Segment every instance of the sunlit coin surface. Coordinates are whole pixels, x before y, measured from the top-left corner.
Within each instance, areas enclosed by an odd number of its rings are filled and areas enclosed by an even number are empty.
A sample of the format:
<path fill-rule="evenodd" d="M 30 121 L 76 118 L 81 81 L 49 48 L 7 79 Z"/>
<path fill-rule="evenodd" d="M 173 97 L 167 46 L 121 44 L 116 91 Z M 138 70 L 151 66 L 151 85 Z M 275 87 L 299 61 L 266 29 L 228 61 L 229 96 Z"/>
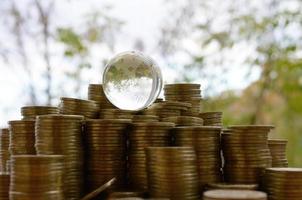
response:
<path fill-rule="evenodd" d="M 134 51 L 129 51 L 118 54 L 110 60 L 106 66 L 103 76 L 103 89 L 106 96 L 112 104 L 121 109 L 126 110 L 140 110 L 145 108 L 152 104 L 156 99 L 161 91 L 162 85 L 162 75 L 159 67 L 154 60 L 140 52 Z"/>

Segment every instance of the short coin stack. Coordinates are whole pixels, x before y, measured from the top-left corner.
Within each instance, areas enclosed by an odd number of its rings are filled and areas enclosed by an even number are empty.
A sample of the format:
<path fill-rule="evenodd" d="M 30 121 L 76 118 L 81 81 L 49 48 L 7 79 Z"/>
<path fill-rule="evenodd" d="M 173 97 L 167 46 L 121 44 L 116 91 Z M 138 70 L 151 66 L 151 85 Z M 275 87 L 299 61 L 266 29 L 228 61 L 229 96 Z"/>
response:
<path fill-rule="evenodd" d="M 104 93 L 103 88 L 101 84 L 89 84 L 88 93 L 88 99 L 94 101 L 96 101 L 101 109 L 108 109 L 115 108 L 109 101 L 106 97 Z"/>
<path fill-rule="evenodd" d="M 268 192 L 269 199 L 274 200 L 300 200 L 302 196 L 302 169 L 300 168 L 268 168 L 267 170 L 266 168 L 265 179 L 265 183 L 267 194 Z"/>
<path fill-rule="evenodd" d="M 0 129 L 0 171 L 1 173 L 6 172 L 8 172 L 8 166 L 10 158 L 9 147 L 9 130 L 6 128 L 2 128 L 4 129 Z"/>
<path fill-rule="evenodd" d="M 239 126 L 229 126 L 230 133 L 224 133 L 222 136 L 222 140 L 223 154 L 225 162 L 224 169 L 224 177 L 226 181 L 230 183 L 251 184 L 259 183 L 263 174 L 264 168 L 271 167 L 272 159 L 269 151 L 267 142 L 268 138 L 268 134 L 273 127 L 271 126 L 259 125 Z"/>
<path fill-rule="evenodd" d="M 195 200 L 200 199 L 198 177 L 198 173 L 196 165 L 196 155 L 194 149 L 191 147 L 149 147 L 146 152 L 147 156 L 148 183 L 149 193 L 152 198 L 164 198 L 182 200 Z"/>
<path fill-rule="evenodd" d="M 0 173 L 0 200 L 9 200 L 9 191 L 10 179 L 10 175 L 7 173 Z"/>
<path fill-rule="evenodd" d="M 79 99 L 73 98 L 61 97 L 60 109 L 60 113 L 66 115 L 81 115 L 89 119 L 95 119 L 99 117 L 99 111 L 100 109 L 98 103 L 94 101 L 88 100 Z"/>
<path fill-rule="evenodd" d="M 174 126 L 174 123 L 162 122 L 146 122 L 142 123 L 133 123 L 131 129 L 129 133 L 129 138 L 130 146 L 128 151 L 129 167 L 129 184 L 136 189 L 147 190 L 147 180 L 146 163 L 146 159 L 145 148 L 155 146 L 161 147 L 164 146 L 169 146 L 171 142 L 170 131 Z"/>
<path fill-rule="evenodd" d="M 63 156 L 55 155 L 57 156 L 48 156 L 26 155 L 19 155 L 17 156 L 12 156 L 12 163 L 10 189 L 9 196 L 10 194 L 10 200 L 48 200 L 53 199 L 60 200 L 64 200 L 62 177 L 64 168 L 63 163 Z"/>
<path fill-rule="evenodd" d="M 59 109 L 58 107 L 46 106 L 26 106 L 21 108 L 21 113 L 23 117 L 24 120 L 34 120 L 37 118 L 35 117 L 41 115 L 54 114 L 59 114 Z"/>
<path fill-rule="evenodd" d="M 134 115 L 132 119 L 133 124 L 134 123 L 149 122 L 155 122 L 159 121 L 159 117 L 155 115 Z"/>
<path fill-rule="evenodd" d="M 203 112 L 205 113 L 200 113 L 199 116 L 201 118 L 204 120 L 204 125 L 207 126 L 223 126 L 222 119 L 222 112 Z"/>
<path fill-rule="evenodd" d="M 287 140 L 275 139 L 269 139 L 268 142 L 268 147 L 269 147 L 272 158 L 272 167 L 288 167 L 288 162 L 286 156 L 286 150 Z"/>
<path fill-rule="evenodd" d="M 178 146 L 189 146 L 194 147 L 197 157 L 197 166 L 199 173 L 199 177 L 200 189 L 204 191 L 206 184 L 211 183 L 220 182 L 222 179 L 221 167 L 220 146 L 220 137 L 221 129 L 220 127 L 202 126 L 197 126 L 195 127 L 177 127 L 173 129 L 173 132 L 175 140 L 175 144 Z"/>
<path fill-rule="evenodd" d="M 64 155 L 64 176 L 63 176 L 65 196 L 67 200 L 79 199 L 83 193 L 83 167 L 84 163 L 83 158 L 84 147 L 82 141 L 82 130 L 83 118 L 82 116 L 66 115 L 46 115 L 42 116 L 38 116 L 36 123 L 36 148 L 38 154 L 57 155 Z"/>
<path fill-rule="evenodd" d="M 208 191 L 203 194 L 203 200 L 267 200 L 267 195 L 263 192 L 258 191 L 240 190 L 210 190 L 212 191 Z"/>
<path fill-rule="evenodd" d="M 164 87 L 164 92 L 165 100 L 168 101 L 175 101 L 186 102 L 191 104 L 191 106 L 188 110 L 182 111 L 182 115 L 187 116 L 198 116 L 198 115 L 200 111 L 200 103 L 202 99 L 200 87 L 200 84 L 179 83 L 177 84 L 166 84 Z"/>
<path fill-rule="evenodd" d="M 116 181 L 114 185 L 117 189 L 118 188 L 125 186 L 126 180 L 125 181 L 126 175 L 126 134 L 125 130 L 131 121 L 129 120 L 117 119 L 108 120 L 110 119 L 96 119 L 92 120 L 86 120 L 85 146 L 87 155 L 86 156 L 86 182 L 87 190 L 90 192 L 97 188 L 101 185 L 105 183 L 112 178 L 116 177 Z"/>
<path fill-rule="evenodd" d="M 133 117 L 134 112 L 131 111 L 127 111 L 118 109 L 101 109 L 101 110 L 99 118 L 102 119 L 132 119 Z"/>
<path fill-rule="evenodd" d="M 26 154 L 31 155 L 36 154 L 35 145 L 35 121 L 33 120 L 17 120 L 15 121 L 9 121 L 10 141 L 10 145 L 9 147 L 11 155 L 22 155 Z"/>
<path fill-rule="evenodd" d="M 176 126 L 199 126 L 203 125 L 203 119 L 197 117 L 185 116 L 176 116 L 174 117 L 175 116 L 171 117 L 163 118 L 162 121 L 166 122 L 170 122 L 175 123 Z"/>

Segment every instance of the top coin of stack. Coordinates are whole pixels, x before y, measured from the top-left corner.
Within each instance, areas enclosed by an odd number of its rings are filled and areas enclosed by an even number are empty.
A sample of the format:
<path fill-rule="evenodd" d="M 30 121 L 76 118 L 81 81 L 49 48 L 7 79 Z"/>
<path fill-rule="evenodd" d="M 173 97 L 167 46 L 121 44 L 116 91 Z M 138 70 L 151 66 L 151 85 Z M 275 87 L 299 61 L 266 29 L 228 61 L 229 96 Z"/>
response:
<path fill-rule="evenodd" d="M 23 119 L 28 120 L 34 120 L 37 118 L 35 117 L 41 115 L 54 114 L 59 114 L 59 109 L 58 107 L 44 106 L 26 106 L 21 108 L 21 113 L 23 117 Z"/>
<path fill-rule="evenodd" d="M 197 117 L 185 116 L 174 116 L 176 117 L 171 117 L 163 118 L 162 121 L 166 122 L 170 122 L 175 123 L 176 126 L 199 126 L 203 125 L 203 119 Z"/>
<path fill-rule="evenodd" d="M 267 200 L 267 195 L 263 192 L 258 191 L 240 190 L 212 190 L 210 191 L 204 192 L 203 196 L 203 200 Z"/>
<path fill-rule="evenodd" d="M 268 193 L 269 199 L 278 200 L 300 200 L 302 196 L 302 168 L 267 168 L 265 174 L 265 179 L 264 177 L 265 182 L 264 185 L 266 186 L 265 189 Z"/>
<path fill-rule="evenodd" d="M 272 167 L 288 167 L 288 162 L 286 156 L 286 150 L 287 140 L 275 139 L 269 139 L 268 142 L 268 147 L 269 147 L 272 158 Z"/>
<path fill-rule="evenodd" d="M 204 125 L 207 126 L 223 126 L 222 119 L 222 112 L 203 112 L 205 113 L 200 113 L 199 116 L 201 118 L 204 120 Z"/>
<path fill-rule="evenodd" d="M 8 172 L 8 166 L 10 157 L 9 148 L 9 130 L 6 128 L 2 128 L 4 129 L 0 129 L 0 172 Z"/>
<path fill-rule="evenodd" d="M 117 109 L 101 109 L 100 114 L 100 119 L 132 119 L 133 117 L 134 112 L 130 111 L 123 110 Z"/>
<path fill-rule="evenodd" d="M 10 179 L 10 175 L 7 173 L 0 173 L 0 200 L 9 200 L 9 191 Z"/>
<path fill-rule="evenodd" d="M 81 115 L 85 117 L 86 118 L 94 119 L 99 117 L 99 105 L 95 101 L 79 99 L 73 98 L 61 97 L 60 109 L 60 113 L 66 115 Z"/>
<path fill-rule="evenodd" d="M 116 107 L 110 103 L 110 102 L 105 95 L 104 91 L 103 90 L 102 84 L 89 84 L 88 93 L 88 99 L 91 100 L 96 101 L 99 105 L 100 108 L 105 109 L 112 109 Z"/>
<path fill-rule="evenodd" d="M 200 103 L 202 99 L 200 87 L 200 84 L 179 83 L 177 84 L 166 84 L 164 87 L 164 92 L 165 100 L 170 101 L 177 101 L 190 103 L 192 106 L 191 108 L 187 110 L 182 112 L 182 115 L 189 116 L 198 116 L 198 115 L 200 111 Z"/>
<path fill-rule="evenodd" d="M 267 142 L 268 138 L 268 134 L 273 127 L 274 126 L 256 125 L 251 125 L 245 126 L 231 126 L 228 128 L 232 131 L 229 133 L 224 133 L 222 136 L 222 143 L 223 155 L 225 160 L 224 171 L 225 180 L 230 183 L 250 184 L 254 184 L 259 182 L 263 173 L 264 168 L 270 167 L 272 163 L 272 159 L 269 151 Z"/>

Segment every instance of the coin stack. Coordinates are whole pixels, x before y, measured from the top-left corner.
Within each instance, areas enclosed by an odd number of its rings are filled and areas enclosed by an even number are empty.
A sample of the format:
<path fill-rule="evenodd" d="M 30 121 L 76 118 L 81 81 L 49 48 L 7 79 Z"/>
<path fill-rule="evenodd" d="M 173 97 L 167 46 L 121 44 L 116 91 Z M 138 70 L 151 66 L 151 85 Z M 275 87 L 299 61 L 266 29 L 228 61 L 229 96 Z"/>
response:
<path fill-rule="evenodd" d="M 203 196 L 203 200 L 267 200 L 267 194 L 263 192 L 258 191 L 240 190 L 212 190 L 210 191 L 204 192 Z"/>
<path fill-rule="evenodd" d="M 174 123 L 164 122 L 145 122 L 143 123 L 133 123 L 130 131 L 129 132 L 129 140 L 130 146 L 128 151 L 129 167 L 129 183 L 133 188 L 143 190 L 147 190 L 147 182 L 146 163 L 146 159 L 145 148 L 155 146 L 161 147 L 164 146 L 169 146 L 171 143 L 170 130 L 174 127 Z"/>
<path fill-rule="evenodd" d="M 117 109 L 101 109 L 100 114 L 100 119 L 132 119 L 133 117 L 134 112 L 133 111 L 129 111 Z"/>
<path fill-rule="evenodd" d="M 100 108 L 105 109 L 110 109 L 115 108 L 106 97 L 103 90 L 102 84 L 89 84 L 88 93 L 88 99 L 94 101 L 96 101 L 99 105 Z"/>
<path fill-rule="evenodd" d="M 162 121 L 166 122 L 170 122 L 175 123 L 176 126 L 199 126 L 203 125 L 203 119 L 199 118 L 200 117 L 183 116 L 175 116 L 171 117 L 163 118 Z"/>
<path fill-rule="evenodd" d="M 0 200 L 9 200 L 9 191 L 10 179 L 10 175 L 7 173 L 0 173 Z"/>
<path fill-rule="evenodd" d="M 223 154 L 225 162 L 224 169 L 224 175 L 225 181 L 230 183 L 251 184 L 257 184 L 261 179 L 263 172 L 264 168 L 271 167 L 272 159 L 268 147 L 268 134 L 273 127 L 271 126 L 259 125 L 255 125 L 243 126 L 237 125 L 239 126 L 229 126 L 230 133 L 224 133 L 222 136 L 222 144 Z"/>
<path fill-rule="evenodd" d="M 176 199 L 183 200 L 195 200 L 200 199 L 198 177 L 198 173 L 196 165 L 196 155 L 194 149 L 191 147 L 149 147 L 146 152 L 147 156 L 147 160 L 148 182 L 149 193 L 152 198 L 167 198 L 172 200 Z"/>
<path fill-rule="evenodd" d="M 265 174 L 265 184 L 269 199 L 276 200 L 300 200 L 302 196 L 302 168 L 267 168 Z"/>
<path fill-rule="evenodd" d="M 97 188 L 106 182 L 111 178 L 116 177 L 115 188 L 119 188 L 125 186 L 126 180 L 126 145 L 126 133 L 125 131 L 127 127 L 131 122 L 131 120 L 115 119 L 96 119 L 92 120 L 86 120 L 86 129 L 85 138 L 86 144 L 85 146 L 87 155 L 86 156 L 86 172 L 87 190 L 90 192 Z"/>
<path fill-rule="evenodd" d="M 46 156 L 44 155 L 19 155 L 15 156 L 12 156 L 11 171 L 11 179 L 9 195 L 10 195 L 10 200 L 51 200 L 49 199 L 63 200 L 64 198 L 62 178 L 64 168 L 63 163 L 63 156 L 59 155 Z"/>
<path fill-rule="evenodd" d="M 223 126 L 222 119 L 222 112 L 203 112 L 205 113 L 200 113 L 199 116 L 201 118 L 204 120 L 204 125 L 207 126 Z"/>
<path fill-rule="evenodd" d="M 60 109 L 60 113 L 66 115 L 81 115 L 89 119 L 95 119 L 99 117 L 99 111 L 100 111 L 98 103 L 96 101 L 77 99 L 73 98 L 61 97 Z"/>
<path fill-rule="evenodd" d="M 58 107 L 44 106 L 26 106 L 21 108 L 21 113 L 23 117 L 24 120 L 34 120 L 37 118 L 35 117 L 41 115 L 54 114 L 59 114 L 59 109 Z"/>
<path fill-rule="evenodd" d="M 258 184 L 237 184 L 221 183 L 209 183 L 208 185 L 207 183 L 206 190 L 215 190 L 219 189 L 224 190 L 257 190 L 258 188 Z"/>
<path fill-rule="evenodd" d="M 149 122 L 157 122 L 159 121 L 159 117 L 155 115 L 134 115 L 132 119 L 133 124 L 134 123 Z"/>
<path fill-rule="evenodd" d="M 82 116 L 68 115 L 46 115 L 42 116 L 38 116 L 36 123 L 36 147 L 38 155 L 64 155 L 64 166 L 65 166 L 63 179 L 65 196 L 67 200 L 79 199 L 83 193 L 83 164 L 84 166 L 83 157 L 84 148 L 83 145 L 82 130 L 83 118 Z"/>
<path fill-rule="evenodd" d="M 177 127 L 173 129 L 173 133 L 176 146 L 189 146 L 194 147 L 197 157 L 197 166 L 199 173 L 199 177 L 200 189 L 204 191 L 206 184 L 211 183 L 220 182 L 222 179 L 221 167 L 220 146 L 220 138 L 221 128 L 212 126 L 196 126 L 194 127 L 185 126 L 181 127 Z"/>
<path fill-rule="evenodd" d="M 200 84 L 179 83 L 177 84 L 166 84 L 164 87 L 164 92 L 165 100 L 170 101 L 175 101 L 186 102 L 191 104 L 191 106 L 188 110 L 182 111 L 182 115 L 187 116 L 198 116 L 198 115 L 200 111 L 200 103 L 202 99 L 200 87 Z"/>
<path fill-rule="evenodd" d="M 10 158 L 9 147 L 9 130 L 6 128 L 2 128 L 4 129 L 0 129 L 0 171 L 1 173 L 6 172 L 8 172 L 8 166 Z"/>
<path fill-rule="evenodd" d="M 286 155 L 286 150 L 287 140 L 277 139 L 269 139 L 268 142 L 268 147 L 269 147 L 272 158 L 272 167 L 288 167 L 288 163 Z"/>
<path fill-rule="evenodd" d="M 36 154 L 35 145 L 35 121 L 33 120 L 17 120 L 13 121 L 9 121 L 10 141 L 9 148 L 11 155 L 25 155 L 23 154 L 31 155 Z"/>

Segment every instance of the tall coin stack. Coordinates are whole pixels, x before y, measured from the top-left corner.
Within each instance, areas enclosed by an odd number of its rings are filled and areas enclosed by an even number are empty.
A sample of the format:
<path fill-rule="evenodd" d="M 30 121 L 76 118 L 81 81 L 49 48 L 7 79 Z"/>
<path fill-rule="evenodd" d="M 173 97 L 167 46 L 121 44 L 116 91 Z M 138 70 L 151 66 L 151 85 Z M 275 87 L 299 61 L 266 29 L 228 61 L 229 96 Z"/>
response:
<path fill-rule="evenodd" d="M 21 108 L 21 113 L 23 117 L 23 120 L 34 120 L 37 118 L 35 117 L 41 115 L 54 114 L 59 114 L 59 109 L 58 107 L 46 106 L 26 106 Z"/>
<path fill-rule="evenodd" d="M 147 182 L 146 161 L 146 157 L 145 150 L 147 147 L 158 146 L 156 147 L 169 146 L 171 143 L 170 130 L 174 127 L 174 123 L 162 122 L 145 122 L 143 123 L 133 123 L 131 129 L 129 132 L 129 140 L 130 146 L 128 151 L 129 167 L 129 183 L 132 188 L 143 190 L 147 190 Z"/>
<path fill-rule="evenodd" d="M 88 99 L 94 101 L 98 103 L 100 108 L 103 109 L 110 109 L 115 108 L 106 97 L 103 90 L 102 84 L 89 84 L 88 91 Z"/>
<path fill-rule="evenodd" d="M 8 169 L 8 167 L 10 158 L 9 147 L 9 130 L 6 128 L 2 128 L 4 129 L 0 129 L 0 171 L 1 173 L 10 171 Z"/>
<path fill-rule="evenodd" d="M 199 176 L 200 190 L 204 190 L 207 183 L 211 183 L 220 182 L 222 179 L 221 167 L 220 146 L 220 138 L 221 128 L 212 126 L 197 126 L 195 127 L 177 127 L 173 129 L 173 132 L 175 140 L 175 144 L 178 146 L 189 146 L 194 147 L 197 157 L 197 167 L 199 172 Z"/>
<path fill-rule="evenodd" d="M 204 120 L 204 125 L 207 126 L 223 126 L 222 119 L 222 112 L 203 112 L 205 113 L 200 113 L 199 116 L 201 118 Z"/>
<path fill-rule="evenodd" d="M 36 154 L 35 145 L 35 121 L 33 120 L 17 120 L 13 121 L 9 121 L 10 141 L 9 148 L 11 155 L 25 155 L 23 154 L 31 155 Z"/>
<path fill-rule="evenodd" d="M 259 125 L 255 125 L 243 126 L 237 125 L 239 126 L 229 126 L 230 133 L 224 133 L 222 136 L 222 140 L 223 154 L 225 163 L 224 168 L 224 177 L 226 182 L 233 183 L 250 184 L 259 183 L 263 174 L 264 168 L 271 167 L 272 159 L 268 147 L 268 134 L 273 127 L 271 126 Z"/>
<path fill-rule="evenodd" d="M 198 115 L 200 111 L 200 103 L 202 99 L 200 87 L 200 84 L 178 83 L 180 84 L 166 84 L 164 87 L 164 92 L 165 100 L 168 101 L 175 101 L 186 102 L 191 104 L 191 106 L 188 110 L 182 111 L 182 115 L 187 116 L 198 116 Z"/>
<path fill-rule="evenodd" d="M 288 163 L 286 155 L 286 152 L 287 140 L 275 139 L 269 139 L 268 142 L 268 147 L 269 147 L 272 158 L 272 167 L 288 167 Z"/>
<path fill-rule="evenodd" d="M 302 169 L 300 168 L 267 168 L 265 174 L 265 184 L 269 199 L 274 200 L 300 200 L 302 196 Z"/>
<path fill-rule="evenodd" d="M 89 192 L 94 190 L 112 178 L 116 177 L 115 187 L 118 188 L 125 186 L 126 180 L 126 134 L 125 130 L 131 121 L 130 120 L 114 119 L 96 119 L 92 120 L 86 120 L 86 129 L 85 138 L 86 144 L 85 146 L 87 155 L 86 156 L 86 185 Z"/>
<path fill-rule="evenodd" d="M 210 190 L 212 191 L 208 191 L 203 194 L 203 200 L 267 200 L 267 194 L 266 194 L 263 192 L 258 191 L 238 190 Z"/>
<path fill-rule="evenodd" d="M 64 200 L 62 177 L 64 168 L 63 163 L 63 156 L 55 155 L 57 156 L 21 155 L 12 156 L 11 176 L 10 189 L 9 196 L 10 194 L 10 200 L 50 200 L 54 199 L 59 200 Z"/>
<path fill-rule="evenodd" d="M 10 175 L 7 173 L 0 173 L 0 200 L 10 200 L 9 197 L 9 191 L 10 179 Z"/>
<path fill-rule="evenodd" d="M 149 147 L 146 152 L 147 156 L 147 160 L 148 182 L 149 193 L 152 198 L 165 198 L 173 200 L 195 200 L 200 199 L 198 177 L 198 173 L 196 165 L 196 155 L 194 149 L 191 147 Z"/>
<path fill-rule="evenodd" d="M 183 116 L 175 116 L 171 117 L 163 118 L 162 121 L 167 122 L 175 123 L 176 126 L 202 126 L 203 124 L 203 119 L 199 118 L 200 117 Z"/>
<path fill-rule="evenodd" d="M 80 199 L 83 194 L 83 164 L 84 166 L 83 155 L 84 149 L 83 145 L 82 130 L 83 118 L 82 116 L 68 115 L 46 115 L 42 116 L 38 116 L 36 123 L 36 147 L 38 155 L 64 155 L 64 173 L 63 178 L 65 197 L 67 200 L 71 200 Z"/>
<path fill-rule="evenodd" d="M 100 109 L 98 103 L 94 101 L 88 100 L 79 99 L 73 98 L 61 97 L 60 109 L 60 113 L 66 115 L 81 115 L 89 119 L 95 119 L 99 117 L 99 111 Z"/>

